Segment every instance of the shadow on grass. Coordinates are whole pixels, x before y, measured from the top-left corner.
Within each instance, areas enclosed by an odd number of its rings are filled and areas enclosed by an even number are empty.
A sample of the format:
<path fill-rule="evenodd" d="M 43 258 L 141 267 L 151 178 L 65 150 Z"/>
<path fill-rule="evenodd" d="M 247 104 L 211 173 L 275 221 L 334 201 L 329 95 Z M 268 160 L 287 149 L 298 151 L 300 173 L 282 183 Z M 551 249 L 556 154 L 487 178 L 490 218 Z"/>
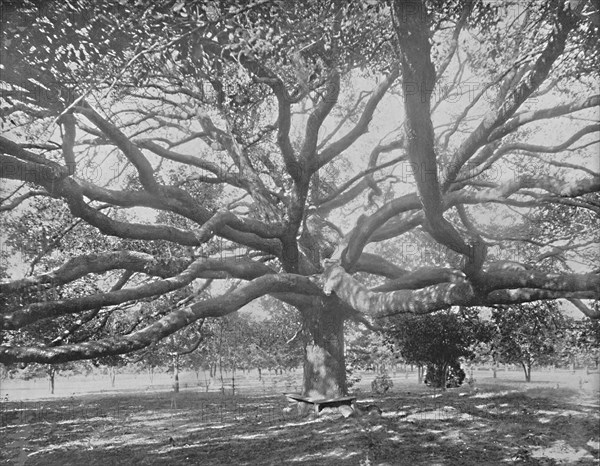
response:
<path fill-rule="evenodd" d="M 578 394 L 572 390 L 539 389 L 516 392 L 512 389 L 460 395 L 455 392 L 432 394 L 423 390 L 375 397 L 374 401 L 383 409 L 383 414 L 344 418 L 336 412 L 327 413 L 317 419 L 298 417 L 294 408 L 290 411 L 283 396 L 243 397 L 231 398 L 188 392 L 178 394 L 176 409 L 170 393 L 71 398 L 41 403 L 3 403 L 0 432 L 0 464 L 55 465 L 157 464 L 260 465 L 301 464 L 312 465 L 395 465 L 434 464 L 461 465 L 517 463 L 536 464 L 561 464 L 558 452 L 572 458 L 577 455 L 578 464 L 598 464 L 598 408 L 578 406 L 575 401 Z"/>

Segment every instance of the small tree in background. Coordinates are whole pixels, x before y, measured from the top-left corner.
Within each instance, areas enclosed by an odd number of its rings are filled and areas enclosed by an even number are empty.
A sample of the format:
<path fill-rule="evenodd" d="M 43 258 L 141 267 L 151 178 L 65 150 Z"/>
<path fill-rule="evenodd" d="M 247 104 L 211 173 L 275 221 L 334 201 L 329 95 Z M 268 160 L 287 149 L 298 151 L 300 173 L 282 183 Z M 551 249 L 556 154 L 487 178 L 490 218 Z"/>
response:
<path fill-rule="evenodd" d="M 595 369 L 598 369 L 600 360 L 600 321 L 587 318 L 580 321 L 578 321 L 574 332 L 576 337 L 575 343 L 581 355 L 583 363 L 589 366 L 591 363 Z M 594 305 L 598 308 L 598 302 Z"/>
<path fill-rule="evenodd" d="M 576 368 L 581 366 L 597 368 L 600 356 L 600 322 L 589 319 L 576 320 L 570 317 L 564 317 L 564 327 L 562 330 L 562 337 L 556 342 L 555 349 L 555 355 L 552 360 L 556 366 Z"/>
<path fill-rule="evenodd" d="M 373 391 L 379 391 L 379 385 L 384 393 L 392 386 L 391 380 L 387 375 L 387 368 L 394 363 L 394 356 L 389 346 L 385 344 L 385 337 L 380 334 L 376 334 L 354 324 L 347 325 L 347 332 L 348 336 L 346 348 L 346 370 L 348 381 L 348 386 L 351 387 L 362 379 L 354 373 L 358 371 L 372 370 L 377 372 L 377 375 L 373 382 L 378 387 L 377 389 L 372 385 Z"/>
<path fill-rule="evenodd" d="M 115 355 L 102 358 L 100 358 L 94 362 L 99 366 L 103 366 L 106 368 L 106 372 L 110 380 L 110 384 L 111 388 L 115 388 L 116 375 L 117 375 L 119 368 L 125 367 L 128 363 L 130 358 L 119 355 Z"/>
<path fill-rule="evenodd" d="M 394 319 L 394 325 L 388 336 L 392 345 L 408 363 L 416 364 L 421 367 L 428 366 L 428 372 L 426 381 L 434 387 L 441 388 L 460 385 L 465 376 L 459 377 L 460 365 L 460 358 L 472 359 L 475 355 L 473 349 L 479 342 L 488 340 L 491 336 L 490 326 L 478 318 L 476 310 L 462 308 L 457 312 L 448 311 L 422 316 L 405 316 Z"/>
<path fill-rule="evenodd" d="M 48 392 L 54 395 L 55 389 L 56 377 L 60 374 L 67 377 L 72 375 L 79 374 L 87 375 L 93 370 L 93 365 L 88 361 L 77 361 L 55 364 L 40 364 L 34 363 L 23 365 L 10 365 L 4 366 L 6 376 L 10 378 L 19 378 L 26 381 L 46 377 L 48 381 Z"/>
<path fill-rule="evenodd" d="M 304 327 L 297 311 L 290 306 L 274 299 L 264 298 L 259 301 L 264 311 L 268 312 L 268 319 L 247 318 L 253 344 L 249 352 L 245 351 L 250 359 L 250 367 L 260 369 L 272 369 L 281 373 L 285 370 L 299 367 L 302 363 L 304 351 Z"/>
<path fill-rule="evenodd" d="M 538 302 L 507 306 L 500 306 L 492 311 L 492 319 L 495 325 L 496 334 L 492 343 L 492 349 L 498 356 L 500 362 L 517 364 L 523 368 L 526 382 L 531 382 L 531 369 L 534 365 L 552 362 L 557 355 L 559 346 L 564 334 L 565 322 L 556 302 Z"/>

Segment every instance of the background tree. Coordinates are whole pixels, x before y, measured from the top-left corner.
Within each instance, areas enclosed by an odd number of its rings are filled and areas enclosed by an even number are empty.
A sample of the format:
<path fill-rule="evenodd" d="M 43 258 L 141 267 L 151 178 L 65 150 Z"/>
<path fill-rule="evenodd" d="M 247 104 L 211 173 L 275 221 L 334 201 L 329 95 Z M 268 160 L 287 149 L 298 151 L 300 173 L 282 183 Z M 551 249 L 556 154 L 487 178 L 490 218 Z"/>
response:
<path fill-rule="evenodd" d="M 600 362 L 600 322 L 596 320 L 585 319 L 576 326 L 576 331 L 574 332 L 577 336 L 576 343 L 582 354 L 582 359 L 584 364 L 589 367 L 591 365 L 593 368 L 598 369 Z M 595 306 L 598 307 L 598 303 L 596 302 Z"/>
<path fill-rule="evenodd" d="M 259 369 L 259 377 L 262 370 L 267 369 L 281 372 L 297 368 L 302 364 L 306 339 L 305 330 L 299 317 L 293 308 L 283 303 L 267 298 L 257 300 L 263 315 L 255 318 L 247 316 L 249 332 L 247 339 L 251 344 L 242 350 L 248 357 L 247 368 Z"/>
<path fill-rule="evenodd" d="M 597 226 L 599 178 L 595 159 L 598 143 L 596 70 L 599 64 L 597 4 L 589 1 L 482 2 L 390 1 L 127 2 L 108 0 L 97 3 L 27 2 L 3 6 L 1 42 L 3 135 L 0 139 L 0 175 L 3 179 L 2 226 L 26 217 L 39 198 L 53 208 L 37 209 L 38 242 L 49 241 L 43 229 L 57 221 L 52 212 L 61 212 L 63 225 L 77 224 L 59 237 L 68 247 L 39 248 L 56 263 L 52 269 L 26 258 L 30 272 L 14 271 L 0 285 L 2 296 L 0 362 L 35 362 L 50 364 L 140 351 L 202 319 L 228 315 L 266 295 L 295 307 L 306 333 L 303 392 L 333 395 L 346 392 L 344 321 L 354 320 L 371 329 L 384 325 L 382 317 L 402 313 L 425 314 L 455 306 L 491 306 L 567 298 L 591 318 L 599 315 L 583 300 L 600 298 L 600 277 L 591 232 L 587 248 L 563 237 L 557 215 L 538 216 L 556 256 L 577 267 L 550 270 L 525 255 L 499 259 L 499 251 L 517 251 L 525 242 L 529 215 L 554 206 L 569 206 L 572 215 Z M 210 293 L 158 311 L 140 305 L 195 285 L 197 280 L 213 280 Z M 427 267 L 414 267 L 405 247 L 382 257 L 378 244 L 414 242 Z M 99 240 L 77 250 L 69 247 L 91 231 Z M 48 345 L 74 326 L 78 337 Z M 22 303 L 14 297 L 24 292 L 35 298 Z M 233 290 L 223 285 L 223 280 L 240 280 Z M 120 325 L 106 316 L 127 316 Z M 21 242 L 10 244 L 10 255 Z M 62 286 L 73 292 L 59 295 Z"/>
<path fill-rule="evenodd" d="M 579 320 L 571 318 L 564 318 L 564 329 L 559 330 L 559 335 L 565 335 L 558 342 L 556 349 L 557 357 L 555 364 L 574 369 L 583 365 L 587 368 L 598 368 L 600 356 L 600 327 L 599 322 L 588 319 Z"/>
<path fill-rule="evenodd" d="M 423 316 L 404 316 L 393 319 L 391 328 L 387 333 L 389 341 L 394 349 L 399 352 L 404 360 L 411 364 L 416 364 L 419 368 L 428 367 L 428 381 L 436 388 L 446 388 L 451 377 L 450 371 L 459 372 L 461 360 L 469 360 L 475 356 L 474 350 L 478 343 L 489 341 L 493 332 L 488 323 L 479 319 L 477 315 L 477 310 L 471 309 L 462 309 L 458 312 L 449 312 L 445 311 Z M 462 383 L 463 376 L 458 383 Z"/>
<path fill-rule="evenodd" d="M 497 354 L 500 362 L 515 364 L 522 366 L 527 383 L 531 381 L 531 369 L 534 365 L 550 363 L 557 354 L 560 340 L 563 338 L 564 318 L 558 308 L 557 304 L 552 302 L 539 302 L 515 305 L 492 310 L 492 318 L 496 327 L 496 333 L 492 346 L 493 351 Z"/>
<path fill-rule="evenodd" d="M 376 374 L 385 375 L 390 368 L 395 367 L 397 362 L 392 351 L 386 343 L 384 336 L 379 333 L 375 333 L 368 330 L 361 326 L 354 324 L 350 329 L 346 329 L 347 342 L 346 349 L 346 362 L 349 387 L 361 380 L 360 376 L 355 375 L 355 371 L 372 371 Z"/>

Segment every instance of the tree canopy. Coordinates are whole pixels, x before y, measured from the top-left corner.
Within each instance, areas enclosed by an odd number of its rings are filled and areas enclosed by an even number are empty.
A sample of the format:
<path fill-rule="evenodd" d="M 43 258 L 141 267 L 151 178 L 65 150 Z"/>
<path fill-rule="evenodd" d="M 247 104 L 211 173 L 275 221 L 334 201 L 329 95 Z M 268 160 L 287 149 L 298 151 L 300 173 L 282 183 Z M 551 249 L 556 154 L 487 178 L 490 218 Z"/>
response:
<path fill-rule="evenodd" d="M 390 342 L 400 353 L 406 362 L 423 366 L 428 364 L 443 365 L 458 362 L 460 358 L 471 359 L 475 356 L 473 350 L 478 343 L 484 343 L 491 338 L 492 332 L 490 326 L 483 321 L 479 320 L 475 310 L 460 309 L 460 313 L 450 313 L 446 312 L 419 316 L 403 316 L 395 318 L 392 328 L 388 333 Z"/>
<path fill-rule="evenodd" d="M 425 314 L 455 306 L 495 306 L 565 298 L 590 317 L 600 317 L 587 300 L 599 300 L 598 237 L 600 175 L 596 157 L 599 149 L 598 105 L 599 13 L 593 1 L 370 1 L 107 1 L 2 3 L 0 166 L 5 279 L 0 282 L 0 361 L 53 363 L 121 354 L 142 349 L 204 318 L 228 315 L 264 295 L 296 307 L 317 353 L 306 353 L 305 390 L 327 391 L 334 385 L 344 392 L 343 322 L 350 319 L 376 330 L 385 316 L 402 313 Z M 187 287 L 209 289 L 163 307 L 143 304 Z M 334 373 L 331 383 L 319 384 L 318 360 Z M 16 252 L 25 267 L 13 266 Z"/>
<path fill-rule="evenodd" d="M 492 350 L 497 361 L 505 363 L 513 363 L 522 366 L 527 382 L 531 380 L 531 366 L 551 362 L 556 353 L 559 340 L 564 337 L 562 329 L 565 325 L 562 314 L 558 310 L 555 302 L 546 303 L 533 305 L 529 303 L 516 305 L 508 309 L 504 308 L 495 309 L 491 315 L 496 327 L 496 333 L 492 346 Z"/>

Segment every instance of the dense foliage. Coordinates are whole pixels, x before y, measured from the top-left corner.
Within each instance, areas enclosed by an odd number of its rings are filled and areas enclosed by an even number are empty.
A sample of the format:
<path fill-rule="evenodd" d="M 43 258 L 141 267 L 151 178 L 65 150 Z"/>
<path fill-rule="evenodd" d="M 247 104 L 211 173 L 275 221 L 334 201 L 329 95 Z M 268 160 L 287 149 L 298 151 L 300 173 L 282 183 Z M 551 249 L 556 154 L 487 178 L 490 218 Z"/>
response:
<path fill-rule="evenodd" d="M 475 350 L 479 344 L 488 342 L 494 333 L 488 322 L 479 319 L 476 310 L 470 309 L 462 309 L 458 312 L 443 312 L 422 316 L 409 316 L 394 319 L 393 325 L 388 333 L 389 342 L 395 350 L 399 352 L 404 361 L 427 368 L 425 382 L 436 387 L 459 386 L 466 377 L 460 366 L 461 361 L 471 360 L 475 355 Z"/>

